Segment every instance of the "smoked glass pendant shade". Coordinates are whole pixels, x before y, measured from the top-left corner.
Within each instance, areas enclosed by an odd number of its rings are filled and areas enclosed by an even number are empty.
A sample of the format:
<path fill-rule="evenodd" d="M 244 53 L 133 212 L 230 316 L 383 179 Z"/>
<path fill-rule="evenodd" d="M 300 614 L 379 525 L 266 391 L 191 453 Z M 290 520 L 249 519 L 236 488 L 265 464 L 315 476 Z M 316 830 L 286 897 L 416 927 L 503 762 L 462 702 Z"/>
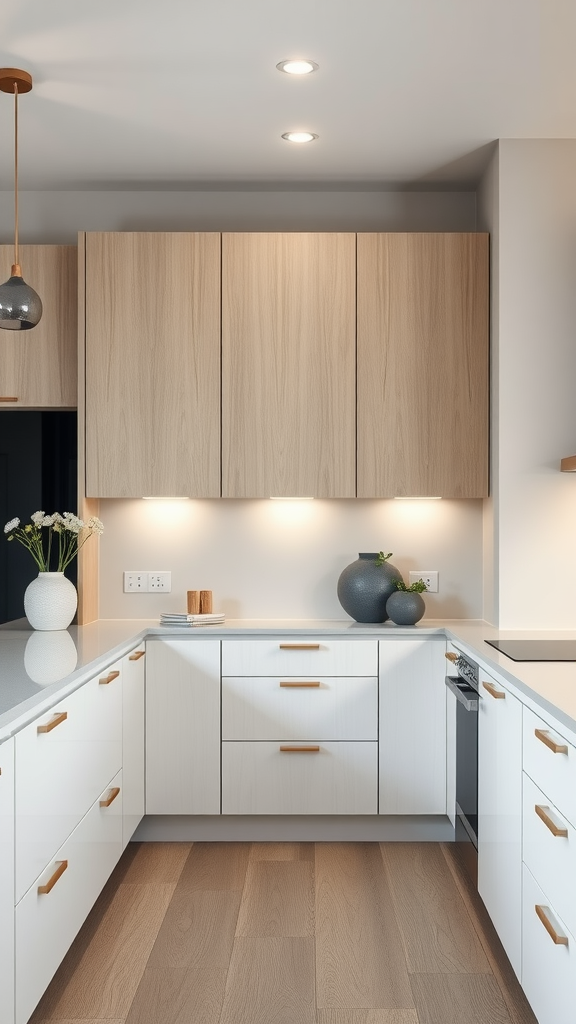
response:
<path fill-rule="evenodd" d="M 27 330 L 36 326 L 42 317 L 42 303 L 40 298 L 33 288 L 26 284 L 19 272 L 19 267 L 13 266 L 11 276 L 4 284 L 0 285 L 0 329 L 11 330 Z"/>

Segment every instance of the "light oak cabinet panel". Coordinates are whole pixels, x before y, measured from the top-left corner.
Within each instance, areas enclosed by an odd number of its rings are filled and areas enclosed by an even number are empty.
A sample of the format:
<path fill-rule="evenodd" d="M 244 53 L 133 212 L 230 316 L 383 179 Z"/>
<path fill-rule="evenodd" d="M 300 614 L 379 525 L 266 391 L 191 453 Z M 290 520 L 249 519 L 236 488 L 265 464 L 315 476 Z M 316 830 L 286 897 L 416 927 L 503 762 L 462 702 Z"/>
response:
<path fill-rule="evenodd" d="M 32 408 L 37 409 L 60 408 L 76 408 L 78 395 L 77 374 L 77 263 L 75 246 L 45 245 L 20 245 L 20 260 L 24 278 L 40 296 L 43 306 L 43 315 L 38 325 L 30 331 L 2 331 L 2 358 L 0 362 L 0 409 Z M 12 246 L 2 244 L 0 251 L 0 277 L 3 282 L 8 278 L 14 254 Z"/>
<path fill-rule="evenodd" d="M 85 236 L 86 254 L 85 310 L 86 322 L 86 496 L 91 497 L 140 497 L 150 495 L 204 497 L 220 496 L 220 235 L 216 233 L 143 233 L 89 233 Z"/>
<path fill-rule="evenodd" d="M 14 1020 L 14 740 L 10 739 L 0 745 L 0 1024 L 13 1024 Z"/>
<path fill-rule="evenodd" d="M 439 496 L 450 498 L 480 498 L 488 494 L 488 235 L 475 233 L 374 233 L 358 234 L 358 497 Z"/>
<path fill-rule="evenodd" d="M 223 305 L 222 310 L 222 346 L 223 368 L 222 395 L 222 496 L 233 498 L 267 498 L 271 496 L 314 496 L 324 498 L 355 497 L 355 234 L 325 233 L 225 233 L 222 238 Z"/>

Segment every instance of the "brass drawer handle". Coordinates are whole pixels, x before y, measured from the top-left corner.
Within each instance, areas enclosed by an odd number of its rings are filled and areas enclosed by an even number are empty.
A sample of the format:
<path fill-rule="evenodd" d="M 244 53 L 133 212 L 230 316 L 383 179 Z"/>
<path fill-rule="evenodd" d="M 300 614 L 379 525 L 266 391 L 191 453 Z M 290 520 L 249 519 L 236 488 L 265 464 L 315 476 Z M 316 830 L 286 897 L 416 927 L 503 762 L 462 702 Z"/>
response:
<path fill-rule="evenodd" d="M 55 715 L 49 722 L 37 727 L 37 733 L 49 733 L 60 724 L 67 719 L 67 712 L 62 712 Z"/>
<path fill-rule="evenodd" d="M 546 746 L 555 753 L 568 754 L 568 746 L 565 744 L 559 744 L 554 741 L 548 732 L 548 731 L 540 729 L 535 729 L 535 736 Z"/>
<path fill-rule="evenodd" d="M 295 753 L 317 753 L 321 750 L 319 745 L 289 745 L 291 746 L 284 745 L 280 745 L 280 752 Z"/>
<path fill-rule="evenodd" d="M 38 886 L 38 894 L 43 894 L 41 895 L 49 894 L 52 889 L 56 884 L 67 868 L 68 864 L 68 860 L 60 861 L 55 871 L 47 883 L 43 885 Z"/>
<path fill-rule="evenodd" d="M 320 681 L 280 681 L 279 686 L 282 688 L 320 688 Z"/>
<path fill-rule="evenodd" d="M 569 942 L 567 936 L 557 932 L 553 925 L 545 913 L 549 908 L 539 905 L 535 905 L 535 910 L 537 915 L 555 944 L 568 946 Z"/>
<path fill-rule="evenodd" d="M 563 828 L 556 825 L 552 818 L 545 812 L 550 809 L 540 805 L 535 805 L 535 812 L 555 837 L 559 837 L 568 838 L 568 832 L 567 828 Z"/>
<path fill-rule="evenodd" d="M 120 787 L 113 787 L 110 791 L 108 797 L 99 801 L 99 806 L 103 808 L 109 807 L 117 797 L 120 792 Z"/>
<path fill-rule="evenodd" d="M 496 689 L 495 685 L 489 682 L 483 682 L 483 688 L 488 691 L 489 694 L 496 699 L 505 699 L 506 695 L 505 691 L 500 691 Z"/>
<path fill-rule="evenodd" d="M 453 663 L 455 663 L 458 659 L 458 655 L 457 655 L 453 652 L 446 652 L 445 654 L 445 658 Z"/>
<path fill-rule="evenodd" d="M 10 396 L 0 396 L 0 402 L 16 402 L 19 400 L 18 397 Z"/>
<path fill-rule="evenodd" d="M 113 671 L 109 672 L 108 676 L 99 679 L 99 685 L 106 685 L 118 677 L 119 677 L 120 673 L 118 669 Z"/>
<path fill-rule="evenodd" d="M 279 644 L 279 648 L 283 650 L 320 650 L 320 643 L 305 644 L 307 643 L 292 643 L 294 644 L 286 643 Z"/>
<path fill-rule="evenodd" d="M 141 651 L 137 651 L 129 655 L 129 660 L 132 661 L 136 661 L 145 656 L 145 652 L 146 651 L 142 650 Z"/>

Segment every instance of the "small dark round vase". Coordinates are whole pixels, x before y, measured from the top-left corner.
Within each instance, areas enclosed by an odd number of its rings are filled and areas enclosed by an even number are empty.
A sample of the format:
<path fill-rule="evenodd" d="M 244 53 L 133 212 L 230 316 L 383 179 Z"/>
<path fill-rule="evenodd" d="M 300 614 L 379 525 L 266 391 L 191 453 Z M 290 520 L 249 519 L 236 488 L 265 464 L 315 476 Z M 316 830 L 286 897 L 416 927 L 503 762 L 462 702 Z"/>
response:
<path fill-rule="evenodd" d="M 386 611 L 390 619 L 397 625 L 414 625 L 423 617 L 425 610 L 425 603 L 420 593 L 416 592 L 402 591 L 397 591 L 388 598 L 386 606 Z"/>
<path fill-rule="evenodd" d="M 377 566 L 378 553 L 360 553 L 359 558 L 344 569 L 339 578 L 337 588 L 337 596 L 344 609 L 355 621 L 369 623 L 379 623 L 387 620 L 386 602 L 395 590 L 395 581 L 402 578 L 397 568 L 387 562 Z"/>

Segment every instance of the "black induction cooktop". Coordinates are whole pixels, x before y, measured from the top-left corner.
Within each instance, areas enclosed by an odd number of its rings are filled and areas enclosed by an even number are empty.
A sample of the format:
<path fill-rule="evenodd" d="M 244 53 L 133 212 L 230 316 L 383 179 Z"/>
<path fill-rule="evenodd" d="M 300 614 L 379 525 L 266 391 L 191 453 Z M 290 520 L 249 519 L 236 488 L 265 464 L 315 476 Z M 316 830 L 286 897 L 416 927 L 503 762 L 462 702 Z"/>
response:
<path fill-rule="evenodd" d="M 533 661 L 538 662 L 576 662 L 576 639 L 559 640 L 506 639 L 502 640 L 486 640 L 486 642 L 514 661 L 521 662 Z"/>

